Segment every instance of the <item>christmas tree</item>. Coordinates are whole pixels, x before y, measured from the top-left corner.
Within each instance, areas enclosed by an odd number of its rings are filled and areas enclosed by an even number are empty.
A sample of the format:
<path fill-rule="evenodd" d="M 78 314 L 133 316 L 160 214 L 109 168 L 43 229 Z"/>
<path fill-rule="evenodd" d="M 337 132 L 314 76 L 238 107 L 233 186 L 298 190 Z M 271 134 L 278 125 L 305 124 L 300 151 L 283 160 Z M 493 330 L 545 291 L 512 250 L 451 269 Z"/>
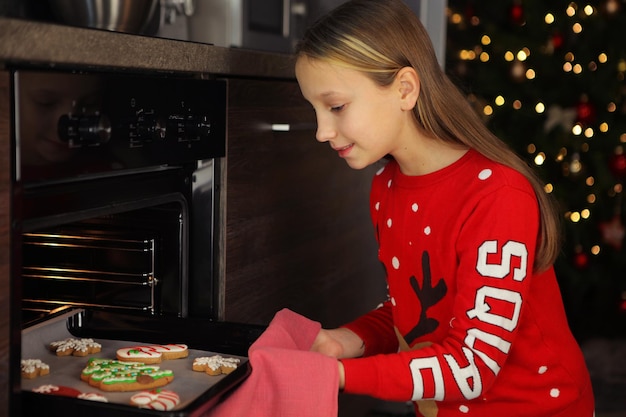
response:
<path fill-rule="evenodd" d="M 466 94 L 492 131 L 506 142 L 535 169 L 546 183 L 546 192 L 554 194 L 562 214 L 564 235 L 562 253 L 555 266 L 572 329 L 579 340 L 594 336 L 626 337 L 626 247 L 624 240 L 625 207 L 623 186 L 626 177 L 626 0 L 603 0 L 583 2 L 556 0 L 481 0 L 449 0 L 446 63 L 446 71 Z"/>

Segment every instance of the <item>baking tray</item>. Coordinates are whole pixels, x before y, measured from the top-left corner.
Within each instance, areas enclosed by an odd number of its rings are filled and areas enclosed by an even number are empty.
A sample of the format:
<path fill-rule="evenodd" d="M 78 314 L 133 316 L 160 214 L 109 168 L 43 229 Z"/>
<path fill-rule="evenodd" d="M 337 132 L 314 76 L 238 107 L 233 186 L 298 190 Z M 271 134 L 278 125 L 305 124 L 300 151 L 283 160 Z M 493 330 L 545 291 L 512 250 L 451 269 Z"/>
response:
<path fill-rule="evenodd" d="M 251 368 L 246 356 L 248 347 L 264 330 L 264 326 L 259 326 L 202 320 L 146 317 L 94 311 L 74 310 L 26 328 L 22 332 L 22 359 L 39 359 L 50 365 L 50 374 L 32 379 L 21 378 L 23 415 L 70 416 L 132 416 L 149 415 L 191 417 L 200 416 L 215 405 L 250 374 Z M 189 346 L 188 358 L 161 361 L 159 367 L 174 371 L 174 380 L 162 388 L 177 392 L 182 400 L 172 411 L 158 411 L 138 408 L 130 405 L 130 397 L 138 392 L 104 392 L 79 379 L 89 357 L 115 359 L 116 349 L 147 344 L 164 344 L 183 343 Z M 102 345 L 102 351 L 85 357 L 64 356 L 59 357 L 48 349 L 50 342 L 72 338 L 91 338 Z M 238 368 L 229 375 L 213 376 L 191 370 L 194 358 L 216 354 L 241 359 Z M 85 393 L 94 392 L 104 395 L 107 399 L 106 403 L 32 392 L 34 388 L 47 384 L 71 387 Z"/>

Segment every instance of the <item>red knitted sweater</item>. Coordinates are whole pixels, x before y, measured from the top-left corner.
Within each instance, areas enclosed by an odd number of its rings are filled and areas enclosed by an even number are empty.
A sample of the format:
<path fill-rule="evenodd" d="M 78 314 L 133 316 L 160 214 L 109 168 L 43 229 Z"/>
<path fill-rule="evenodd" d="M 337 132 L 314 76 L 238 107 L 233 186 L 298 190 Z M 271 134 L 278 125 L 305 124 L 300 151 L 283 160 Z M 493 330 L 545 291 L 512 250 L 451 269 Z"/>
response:
<path fill-rule="evenodd" d="M 553 268 L 539 274 L 532 272 L 539 226 L 538 204 L 530 183 L 519 173 L 470 150 L 457 162 L 439 171 L 424 176 L 404 176 L 395 161 L 390 161 L 374 178 L 371 194 L 371 211 L 379 245 L 379 258 L 386 268 L 390 298 L 381 307 L 345 326 L 358 334 L 365 342 L 366 352 L 363 358 L 342 360 L 346 374 L 345 392 L 398 401 L 416 400 L 416 413 L 427 417 L 472 416 L 592 417 L 594 404 L 589 376 L 580 350 L 568 326 Z"/>

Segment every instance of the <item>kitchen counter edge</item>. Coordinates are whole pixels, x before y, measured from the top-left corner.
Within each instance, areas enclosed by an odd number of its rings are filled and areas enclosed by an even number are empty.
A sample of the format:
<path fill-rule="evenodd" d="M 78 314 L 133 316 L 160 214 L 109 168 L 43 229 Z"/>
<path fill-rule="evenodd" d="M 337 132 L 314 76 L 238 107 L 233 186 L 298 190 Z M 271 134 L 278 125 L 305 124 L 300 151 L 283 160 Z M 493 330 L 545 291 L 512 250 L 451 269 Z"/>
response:
<path fill-rule="evenodd" d="M 294 79 L 293 55 L 214 46 L 207 44 L 135 35 L 123 33 L 37 22 L 19 19 L 0 17 L 0 67 L 21 64 L 49 67 L 61 66 L 65 67 L 106 68 L 124 69 L 130 71 L 182 72 L 249 77 Z"/>

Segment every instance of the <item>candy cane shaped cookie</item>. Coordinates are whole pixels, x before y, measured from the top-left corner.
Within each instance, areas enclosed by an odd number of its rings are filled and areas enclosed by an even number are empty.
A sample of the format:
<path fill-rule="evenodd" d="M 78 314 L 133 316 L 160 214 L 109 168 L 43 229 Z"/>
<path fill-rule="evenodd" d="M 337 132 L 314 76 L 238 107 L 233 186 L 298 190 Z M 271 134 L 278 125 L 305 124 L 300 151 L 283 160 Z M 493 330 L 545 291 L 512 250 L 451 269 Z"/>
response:
<path fill-rule="evenodd" d="M 131 404 L 138 407 L 163 411 L 168 411 L 173 409 L 180 401 L 179 395 L 173 391 L 158 389 L 150 391 L 143 391 L 132 396 L 130 400 Z"/>

